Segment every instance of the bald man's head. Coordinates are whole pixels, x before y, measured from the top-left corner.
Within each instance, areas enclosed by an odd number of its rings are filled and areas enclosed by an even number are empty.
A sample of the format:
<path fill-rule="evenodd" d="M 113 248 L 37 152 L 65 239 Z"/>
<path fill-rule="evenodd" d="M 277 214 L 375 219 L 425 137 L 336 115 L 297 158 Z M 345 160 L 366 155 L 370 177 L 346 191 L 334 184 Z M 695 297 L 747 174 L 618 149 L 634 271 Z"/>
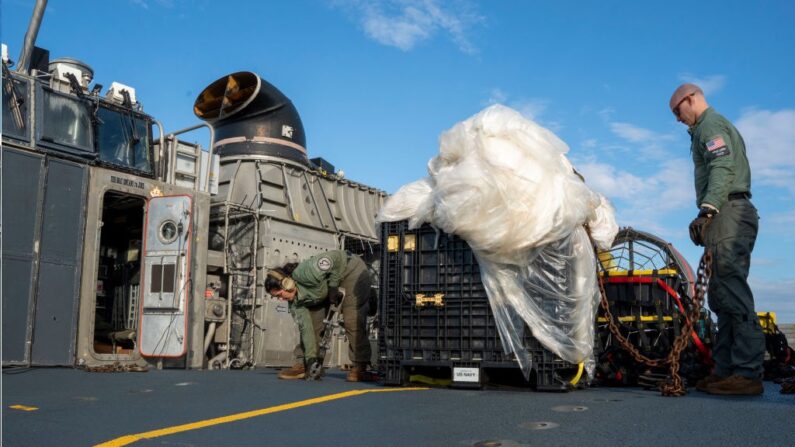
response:
<path fill-rule="evenodd" d="M 688 96 L 694 94 L 704 95 L 702 89 L 698 86 L 694 84 L 690 83 L 686 83 L 679 86 L 673 93 L 669 102 L 669 107 L 672 111 L 678 105 Z"/>
<path fill-rule="evenodd" d="M 678 87 L 674 92 L 670 100 L 669 105 L 672 112 L 676 117 L 677 121 L 681 122 L 689 127 L 695 125 L 700 117 L 709 107 L 707 103 L 701 88 L 694 84 L 690 83 L 685 83 Z"/>

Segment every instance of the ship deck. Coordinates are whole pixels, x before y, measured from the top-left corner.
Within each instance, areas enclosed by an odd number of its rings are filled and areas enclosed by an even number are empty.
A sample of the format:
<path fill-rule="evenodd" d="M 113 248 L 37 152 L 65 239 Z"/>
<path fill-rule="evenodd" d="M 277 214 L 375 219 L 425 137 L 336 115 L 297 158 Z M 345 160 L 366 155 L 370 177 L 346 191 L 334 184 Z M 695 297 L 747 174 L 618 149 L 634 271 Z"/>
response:
<path fill-rule="evenodd" d="M 559 446 L 674 445 L 789 445 L 795 437 L 795 395 L 779 394 L 780 386 L 766 381 L 763 397 L 717 397 L 691 390 L 687 397 L 660 397 L 659 392 L 633 388 L 591 388 L 565 393 L 548 393 L 512 388 L 473 390 L 438 388 L 383 387 L 377 384 L 347 383 L 343 372 L 332 370 L 319 382 L 277 380 L 277 370 L 267 368 L 242 371 L 152 370 L 148 372 L 101 373 L 65 368 L 5 368 L 2 377 L 2 442 L 8 446 L 36 446 L 51 445 L 82 446 L 166 445 L 183 446 L 231 445 L 237 446 L 260 445 L 306 446 L 316 445 L 409 446 L 508 446 L 531 445 Z"/>

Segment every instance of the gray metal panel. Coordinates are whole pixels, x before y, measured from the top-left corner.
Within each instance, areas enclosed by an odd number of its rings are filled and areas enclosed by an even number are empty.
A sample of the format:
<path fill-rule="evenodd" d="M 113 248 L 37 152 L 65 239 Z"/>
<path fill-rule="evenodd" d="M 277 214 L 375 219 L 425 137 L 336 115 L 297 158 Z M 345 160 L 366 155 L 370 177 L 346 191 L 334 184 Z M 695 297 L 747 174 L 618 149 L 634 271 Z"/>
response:
<path fill-rule="evenodd" d="M 44 219 L 42 227 L 41 244 L 41 254 L 42 262 L 47 261 L 62 263 L 68 265 L 77 265 L 81 257 L 82 237 L 82 230 L 84 226 L 84 196 L 86 167 L 50 158 L 48 162 L 47 185 L 45 200 Z"/>
<path fill-rule="evenodd" d="M 77 325 L 76 320 L 79 297 L 78 288 L 82 255 L 83 232 L 85 221 L 85 191 L 87 176 L 87 167 L 55 159 L 48 159 L 47 183 L 43 207 L 43 219 L 40 249 L 40 256 L 32 353 L 32 363 L 39 365 L 74 365 Z"/>
<path fill-rule="evenodd" d="M 3 363 L 20 363 L 27 362 L 27 320 L 30 290 L 30 281 L 33 265 L 30 260 L 11 258 L 4 253 L 3 257 L 2 318 L 2 335 Z"/>
<path fill-rule="evenodd" d="M 193 263 L 191 284 L 192 292 L 188 299 L 188 316 L 189 320 L 187 337 L 188 351 L 186 362 L 189 368 L 202 368 L 204 357 L 204 326 L 205 304 L 204 293 L 207 283 L 207 269 L 208 255 L 207 245 L 209 226 L 209 218 L 210 198 L 209 194 L 196 193 L 193 199 L 194 203 L 193 220 L 193 244 L 191 250 L 191 259 Z"/>
<path fill-rule="evenodd" d="M 28 319 L 36 254 L 34 247 L 38 218 L 42 163 L 42 157 L 32 154 L 3 147 L 2 162 L 2 242 L 2 299 L 3 363 L 20 363 L 29 361 L 28 354 L 29 327 Z"/>
<path fill-rule="evenodd" d="M 33 243 L 35 235 L 37 206 L 41 172 L 42 157 L 10 149 L 4 147 L 2 164 L 2 197 L 3 211 L 2 215 L 3 243 L 3 254 L 11 254 L 33 256 Z"/>
<path fill-rule="evenodd" d="M 77 298 L 74 292 L 76 272 L 76 266 L 70 265 L 42 262 L 39 268 L 39 280 L 33 338 L 32 361 L 33 365 L 74 365 L 74 346 L 76 339 L 76 324 L 74 320 Z"/>

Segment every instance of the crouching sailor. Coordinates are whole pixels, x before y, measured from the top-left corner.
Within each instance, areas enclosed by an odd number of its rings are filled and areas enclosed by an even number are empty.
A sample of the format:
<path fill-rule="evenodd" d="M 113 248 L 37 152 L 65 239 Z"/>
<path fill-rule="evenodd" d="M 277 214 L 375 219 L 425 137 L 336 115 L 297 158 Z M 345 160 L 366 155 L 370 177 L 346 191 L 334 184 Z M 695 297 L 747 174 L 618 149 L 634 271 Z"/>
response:
<path fill-rule="evenodd" d="M 366 320 L 368 313 L 371 278 L 366 265 L 359 256 L 350 254 L 341 250 L 334 250 L 314 256 L 300 263 L 289 263 L 268 273 L 265 285 L 266 291 L 273 296 L 289 302 L 289 310 L 299 328 L 300 342 L 295 352 L 297 360 L 292 368 L 280 372 L 279 378 L 288 380 L 305 378 L 308 367 L 318 360 L 318 342 L 324 329 L 323 322 L 329 304 L 337 304 L 342 300 L 341 310 L 343 317 L 343 325 L 349 342 L 350 356 L 353 366 L 346 378 L 351 382 L 372 380 L 371 375 L 366 371 L 370 361 L 371 352 L 366 329 Z M 344 300 L 340 289 L 345 290 Z"/>

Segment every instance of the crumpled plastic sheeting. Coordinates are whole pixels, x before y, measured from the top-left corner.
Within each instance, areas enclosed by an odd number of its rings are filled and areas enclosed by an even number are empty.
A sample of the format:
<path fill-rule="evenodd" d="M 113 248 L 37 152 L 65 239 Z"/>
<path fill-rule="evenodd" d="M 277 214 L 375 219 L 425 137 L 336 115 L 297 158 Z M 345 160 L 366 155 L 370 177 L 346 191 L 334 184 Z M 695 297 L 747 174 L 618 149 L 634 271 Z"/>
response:
<path fill-rule="evenodd" d="M 429 177 L 404 186 L 387 201 L 377 217 L 377 222 L 409 219 L 410 229 L 427 222 L 447 233 L 457 234 L 469 243 L 479 262 L 482 278 L 506 353 L 514 353 L 527 378 L 532 368 L 532 356 L 523 345 L 525 326 L 547 348 L 570 363 L 584 363 L 592 371 L 593 327 L 599 296 L 595 273 L 596 259 L 583 224 L 587 224 L 600 250 L 609 248 L 618 230 L 613 209 L 605 198 L 589 189 L 566 159 L 567 145 L 550 131 L 525 118 L 511 108 L 495 105 L 456 125 L 440 137 L 440 153 L 428 163 Z"/>
<path fill-rule="evenodd" d="M 392 196 L 387 200 L 387 206 L 382 207 L 377 217 L 377 222 L 386 222 L 397 221 L 408 219 L 410 229 L 416 228 L 429 221 L 433 208 L 433 184 L 431 178 L 425 178 L 420 180 L 404 185 Z"/>
<path fill-rule="evenodd" d="M 591 238 L 599 250 L 606 251 L 612 248 L 613 242 L 619 230 L 615 217 L 615 211 L 613 207 L 605 197 L 600 195 L 600 204 L 596 209 L 593 216 L 589 220 L 587 224 L 590 231 Z"/>

